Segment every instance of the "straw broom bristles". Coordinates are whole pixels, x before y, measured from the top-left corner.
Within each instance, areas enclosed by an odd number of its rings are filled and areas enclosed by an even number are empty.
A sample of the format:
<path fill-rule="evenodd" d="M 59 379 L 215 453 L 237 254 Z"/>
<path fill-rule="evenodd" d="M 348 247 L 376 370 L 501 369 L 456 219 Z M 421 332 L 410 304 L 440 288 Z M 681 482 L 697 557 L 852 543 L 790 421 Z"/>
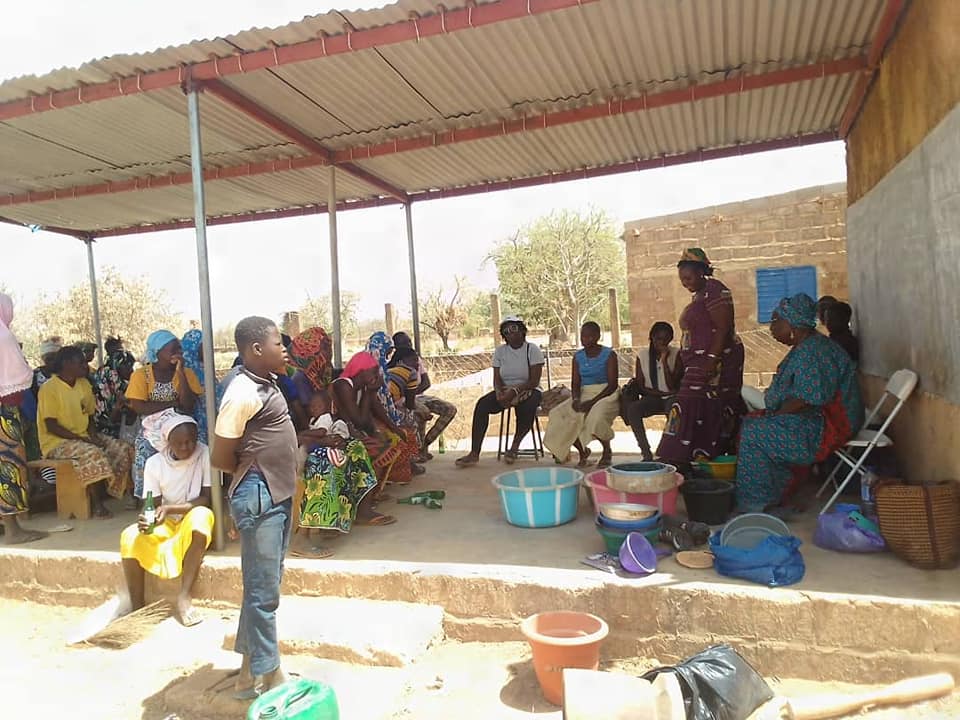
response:
<path fill-rule="evenodd" d="M 145 638 L 156 626 L 160 622 L 170 616 L 171 608 L 168 602 L 160 600 L 116 619 L 111 622 L 105 627 L 86 639 L 87 643 L 115 649 L 123 649 Z"/>

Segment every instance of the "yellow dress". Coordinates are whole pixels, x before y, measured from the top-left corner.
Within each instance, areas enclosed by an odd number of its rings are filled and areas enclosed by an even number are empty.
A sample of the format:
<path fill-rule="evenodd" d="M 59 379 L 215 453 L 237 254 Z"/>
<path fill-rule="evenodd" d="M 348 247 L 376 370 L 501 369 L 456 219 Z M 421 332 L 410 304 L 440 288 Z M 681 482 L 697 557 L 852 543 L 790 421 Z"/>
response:
<path fill-rule="evenodd" d="M 136 559 L 142 568 L 147 572 L 163 579 L 178 578 L 182 572 L 183 559 L 192 542 L 193 531 L 204 535 L 206 539 L 205 549 L 211 542 L 214 523 L 214 515 L 208 507 L 199 506 L 193 508 L 179 520 L 168 518 L 162 523 L 157 525 L 152 533 L 146 534 L 139 531 L 137 524 L 130 525 L 121 534 L 121 557 Z"/>

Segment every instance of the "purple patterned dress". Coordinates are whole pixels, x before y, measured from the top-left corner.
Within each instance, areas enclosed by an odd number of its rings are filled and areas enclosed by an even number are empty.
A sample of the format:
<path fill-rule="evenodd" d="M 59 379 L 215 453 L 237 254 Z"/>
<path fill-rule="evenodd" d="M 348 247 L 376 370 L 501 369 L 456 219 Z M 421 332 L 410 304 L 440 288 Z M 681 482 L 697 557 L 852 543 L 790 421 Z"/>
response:
<path fill-rule="evenodd" d="M 741 396 L 744 362 L 744 347 L 733 331 L 722 349 L 719 379 L 708 380 L 714 361 L 706 355 L 717 331 L 709 313 L 711 309 L 727 305 L 733 308 L 731 291 L 718 280 L 707 278 L 703 289 L 694 294 L 692 301 L 681 314 L 680 323 L 682 334 L 680 355 L 684 370 L 681 386 L 668 412 L 665 428 L 657 454 L 662 461 L 674 464 L 687 463 L 699 457 L 711 458 L 728 451 L 737 433 L 740 419 L 745 410 Z"/>

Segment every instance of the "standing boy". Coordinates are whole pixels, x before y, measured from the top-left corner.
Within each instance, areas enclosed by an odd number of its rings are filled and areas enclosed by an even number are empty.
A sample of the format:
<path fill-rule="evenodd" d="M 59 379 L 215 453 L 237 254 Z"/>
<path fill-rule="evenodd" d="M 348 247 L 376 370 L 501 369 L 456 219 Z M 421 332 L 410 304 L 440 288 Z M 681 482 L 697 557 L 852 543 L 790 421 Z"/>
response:
<path fill-rule="evenodd" d="M 286 354 L 279 330 L 270 319 L 255 316 L 243 319 L 236 326 L 235 339 L 242 361 L 224 380 L 225 389 L 216 423 L 212 459 L 213 465 L 233 475 L 228 494 L 231 513 L 240 535 L 243 597 L 235 648 L 243 657 L 236 687 L 238 699 L 251 699 L 284 682 L 286 678 L 281 669 L 276 626 L 276 611 L 279 605 L 283 560 L 290 537 L 292 500 L 296 483 L 297 459 L 297 435 L 286 402 L 276 382 L 276 374 L 285 372 Z"/>

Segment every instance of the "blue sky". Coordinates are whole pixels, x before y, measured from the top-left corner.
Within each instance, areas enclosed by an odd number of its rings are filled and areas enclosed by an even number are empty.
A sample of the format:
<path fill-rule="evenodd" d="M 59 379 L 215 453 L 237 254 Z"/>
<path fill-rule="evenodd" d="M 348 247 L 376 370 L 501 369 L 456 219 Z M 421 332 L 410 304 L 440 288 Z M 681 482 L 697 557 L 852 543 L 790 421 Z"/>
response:
<path fill-rule="evenodd" d="M 606 210 L 617 223 L 845 180 L 843 143 L 828 144 L 596 179 L 417 204 L 413 210 L 421 289 L 448 283 L 454 274 L 466 276 L 474 285 L 487 289 L 496 286 L 495 270 L 482 262 L 494 244 L 542 215 L 559 208 Z M 256 26 L 274 26 L 348 4 L 343 2 L 280 0 L 187 1 L 93 0 L 87 3 L 45 0 L 33 3 L 17 3 L 6 9 L 0 32 L 0 78 L 43 73 L 60 66 L 74 66 L 93 58 L 124 52 L 142 52 L 199 38 L 228 34 Z M 329 257 L 326 215 L 216 227 L 208 229 L 214 321 L 219 327 L 252 313 L 274 316 L 298 307 L 307 297 L 329 293 Z M 380 317 L 386 301 L 406 312 L 409 302 L 404 215 L 400 206 L 341 213 L 339 217 L 341 288 L 361 295 L 361 316 Z M 112 265 L 131 275 L 143 275 L 166 290 L 174 309 L 190 319 L 199 317 L 194 234 L 189 230 L 102 240 L 95 244 L 97 266 Z M 41 291 L 50 293 L 86 280 L 85 247 L 77 240 L 0 225 L 3 259 L 0 282 L 12 288 L 21 302 L 32 303 Z M 353 2 L 354 9 L 381 5 Z M 276 261 L 263 263 L 265 253 Z"/>

